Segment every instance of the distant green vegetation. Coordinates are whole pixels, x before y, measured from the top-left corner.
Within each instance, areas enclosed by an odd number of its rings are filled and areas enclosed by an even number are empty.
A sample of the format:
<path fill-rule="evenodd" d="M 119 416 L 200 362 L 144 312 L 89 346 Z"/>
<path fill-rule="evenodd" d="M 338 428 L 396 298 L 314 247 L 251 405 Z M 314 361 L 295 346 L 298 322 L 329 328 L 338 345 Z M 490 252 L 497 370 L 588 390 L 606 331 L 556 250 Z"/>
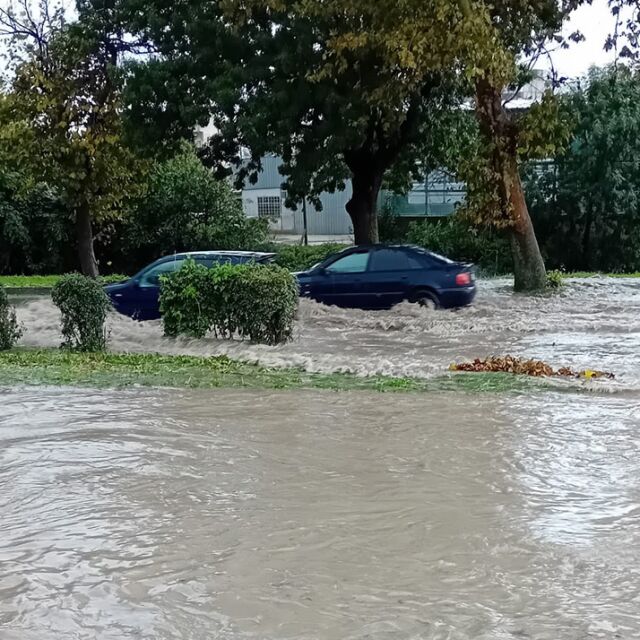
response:
<path fill-rule="evenodd" d="M 315 374 L 292 368 L 275 369 L 234 361 L 224 357 L 199 357 L 144 354 L 86 353 L 51 349 L 41 350 L 16 349 L 0 353 L 0 385 L 9 386 L 22 385 L 57 385 L 120 388 L 134 386 L 188 388 L 310 389 L 323 389 L 341 391 L 399 392 L 407 393 L 449 391 L 472 392 L 510 392 L 548 389 L 548 384 L 542 380 L 503 374 L 446 374 L 436 379 L 396 378 L 382 376 L 360 377 L 349 374 Z"/>
<path fill-rule="evenodd" d="M 330 243 L 306 246 L 300 245 L 282 245 L 274 247 L 274 250 L 277 254 L 275 260 L 277 264 L 293 272 L 300 271 L 306 271 L 318 263 L 322 262 L 331 255 L 344 249 L 349 245 Z"/>
<path fill-rule="evenodd" d="M 52 288 L 60 279 L 62 275 L 33 275 L 29 276 L 19 275 L 11 276 L 0 276 L 0 285 L 10 289 L 13 288 Z M 120 274 L 115 274 L 99 277 L 99 281 L 104 284 L 123 281 L 128 277 Z"/>

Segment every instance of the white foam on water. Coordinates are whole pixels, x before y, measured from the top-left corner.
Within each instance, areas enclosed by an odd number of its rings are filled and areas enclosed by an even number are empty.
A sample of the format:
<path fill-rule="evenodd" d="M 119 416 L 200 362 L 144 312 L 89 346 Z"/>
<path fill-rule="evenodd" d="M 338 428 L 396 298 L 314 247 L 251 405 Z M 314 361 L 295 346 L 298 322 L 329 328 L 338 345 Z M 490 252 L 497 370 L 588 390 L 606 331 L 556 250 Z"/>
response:
<path fill-rule="evenodd" d="M 223 355 L 267 366 L 301 367 L 310 372 L 347 372 L 356 374 L 428 377 L 444 373 L 451 362 L 493 355 L 510 355 L 542 359 L 557 367 L 568 366 L 578 369 L 594 368 L 616 372 L 620 383 L 605 386 L 611 391 L 640 387 L 640 280 L 605 278 L 570 280 L 563 291 L 555 295 L 527 296 L 512 293 L 509 280 L 480 281 L 478 299 L 472 306 L 455 311 L 434 311 L 406 303 L 387 311 L 376 312 L 329 307 L 305 300 L 301 301 L 294 338 L 289 344 L 273 347 L 238 341 L 223 341 L 211 337 L 201 340 L 164 338 L 160 321 L 140 323 L 114 313 L 109 316 L 110 349 L 117 352 L 154 353 L 206 356 Z M 42 298 L 19 306 L 18 315 L 26 330 L 22 343 L 29 346 L 50 347 L 60 344 L 59 313 L 48 299 Z M 605 385 L 594 383 L 587 388 L 603 389 Z"/>

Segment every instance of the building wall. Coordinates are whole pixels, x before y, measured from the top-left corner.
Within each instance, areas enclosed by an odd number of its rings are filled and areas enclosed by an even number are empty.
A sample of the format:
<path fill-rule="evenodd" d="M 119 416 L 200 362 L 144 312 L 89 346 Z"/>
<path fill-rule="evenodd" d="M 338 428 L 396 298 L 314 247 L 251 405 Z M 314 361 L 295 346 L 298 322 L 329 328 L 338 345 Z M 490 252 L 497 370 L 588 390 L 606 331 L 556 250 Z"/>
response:
<path fill-rule="evenodd" d="M 262 162 L 263 166 L 255 184 L 247 183 L 242 191 L 242 201 L 245 214 L 249 217 L 257 217 L 262 213 L 266 218 L 267 203 L 266 198 L 280 198 L 280 218 L 270 217 L 270 229 L 277 233 L 288 233 L 300 235 L 304 234 L 304 215 L 300 204 L 296 210 L 285 207 L 286 193 L 282 189 L 284 179 L 278 169 L 282 161 L 276 156 L 266 156 Z M 349 183 L 344 191 L 333 193 L 323 193 L 320 197 L 322 208 L 317 208 L 307 201 L 307 229 L 309 235 L 328 236 L 344 236 L 353 234 L 352 224 L 345 207 L 351 196 L 351 186 Z"/>
<path fill-rule="evenodd" d="M 245 214 L 250 217 L 270 217 L 270 227 L 275 233 L 304 234 L 303 214 L 301 204 L 296 211 L 289 209 L 285 206 L 286 194 L 283 190 L 284 177 L 278 171 L 281 161 L 277 156 L 266 156 L 262 162 L 262 171 L 258 174 L 256 184 L 247 183 L 242 190 L 242 201 Z M 397 215 L 405 217 L 449 216 L 464 199 L 464 184 L 455 181 L 445 172 L 439 171 L 431 173 L 424 182 L 416 182 L 407 196 L 397 196 L 387 193 L 381 194 L 380 202 L 389 204 Z M 352 194 L 352 185 L 348 180 L 345 189 L 334 193 L 323 193 L 320 197 L 322 209 L 317 209 L 308 201 L 307 206 L 307 227 L 309 235 L 322 236 L 345 236 L 353 234 L 353 226 L 345 207 Z M 279 215 L 267 216 L 264 212 L 269 208 L 267 198 L 280 198 Z"/>

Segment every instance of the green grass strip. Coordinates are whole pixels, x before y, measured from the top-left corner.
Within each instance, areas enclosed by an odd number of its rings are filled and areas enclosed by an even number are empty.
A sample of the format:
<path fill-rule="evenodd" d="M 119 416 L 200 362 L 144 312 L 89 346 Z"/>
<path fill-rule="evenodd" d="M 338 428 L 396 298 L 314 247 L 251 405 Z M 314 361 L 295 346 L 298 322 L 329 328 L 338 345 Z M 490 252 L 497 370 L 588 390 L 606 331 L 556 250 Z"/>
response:
<path fill-rule="evenodd" d="M 226 357 L 171 356 L 152 354 L 79 353 L 53 349 L 16 349 L 0 353 L 0 386 L 33 385 L 74 386 L 101 388 L 121 388 L 133 386 L 187 388 L 309 389 L 411 393 L 446 391 L 475 392 L 515 392 L 547 389 L 549 385 L 543 380 L 498 373 L 478 374 L 448 373 L 436 379 L 398 378 L 383 376 L 361 377 L 345 373 L 322 374 L 310 373 L 294 368 L 267 368 L 252 364 L 234 361 Z"/>

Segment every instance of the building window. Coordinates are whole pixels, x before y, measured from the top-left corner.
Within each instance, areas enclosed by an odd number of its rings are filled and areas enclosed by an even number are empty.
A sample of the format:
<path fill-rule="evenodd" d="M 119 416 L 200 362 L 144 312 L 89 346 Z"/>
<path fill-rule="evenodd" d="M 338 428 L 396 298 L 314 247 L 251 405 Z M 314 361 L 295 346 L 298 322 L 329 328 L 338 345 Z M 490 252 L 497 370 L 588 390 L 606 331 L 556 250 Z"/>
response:
<path fill-rule="evenodd" d="M 259 218 L 280 219 L 281 215 L 281 196 L 265 196 L 257 198 L 258 214 Z"/>

